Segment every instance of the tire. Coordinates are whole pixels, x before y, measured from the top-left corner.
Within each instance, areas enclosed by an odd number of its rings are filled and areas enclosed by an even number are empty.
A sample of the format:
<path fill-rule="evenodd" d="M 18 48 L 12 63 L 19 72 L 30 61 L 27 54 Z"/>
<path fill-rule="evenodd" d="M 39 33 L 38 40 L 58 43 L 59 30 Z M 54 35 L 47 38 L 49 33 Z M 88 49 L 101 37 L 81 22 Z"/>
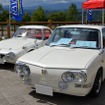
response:
<path fill-rule="evenodd" d="M 101 90 L 102 84 L 102 71 L 100 69 L 97 73 L 94 83 L 93 87 L 90 93 L 90 94 L 92 97 L 96 97 L 99 96 Z"/>

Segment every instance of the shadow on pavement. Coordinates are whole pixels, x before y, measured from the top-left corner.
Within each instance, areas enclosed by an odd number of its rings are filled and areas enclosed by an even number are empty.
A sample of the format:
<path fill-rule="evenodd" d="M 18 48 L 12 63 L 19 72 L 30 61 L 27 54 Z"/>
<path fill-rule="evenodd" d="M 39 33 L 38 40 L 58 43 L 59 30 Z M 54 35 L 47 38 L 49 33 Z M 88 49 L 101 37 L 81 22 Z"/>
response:
<path fill-rule="evenodd" d="M 0 64 L 0 70 L 6 69 L 4 70 L 14 71 L 14 64 L 11 64 L 7 63 L 5 64 Z"/>

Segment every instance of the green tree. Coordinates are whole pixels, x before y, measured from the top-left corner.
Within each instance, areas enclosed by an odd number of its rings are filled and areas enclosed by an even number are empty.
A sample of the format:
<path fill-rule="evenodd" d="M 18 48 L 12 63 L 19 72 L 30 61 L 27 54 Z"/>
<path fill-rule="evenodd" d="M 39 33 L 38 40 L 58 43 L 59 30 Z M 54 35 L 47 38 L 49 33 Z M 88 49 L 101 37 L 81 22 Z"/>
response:
<path fill-rule="evenodd" d="M 1 13 L 0 14 L 0 21 L 7 21 L 8 18 L 9 20 L 9 12 L 8 11 L 3 9 Z"/>
<path fill-rule="evenodd" d="M 28 13 L 24 13 L 23 18 L 22 20 L 25 21 L 31 21 L 31 17 Z"/>
<path fill-rule="evenodd" d="M 65 21 L 65 13 L 63 12 L 56 12 L 51 14 L 50 14 L 48 18 L 49 19 L 53 20 L 54 21 Z"/>
<path fill-rule="evenodd" d="M 32 15 L 31 20 L 34 21 L 42 21 L 46 20 L 44 11 L 42 7 L 40 5 L 37 10 L 32 13 Z"/>
<path fill-rule="evenodd" d="M 77 8 L 75 4 L 71 4 L 71 5 L 67 11 L 66 14 L 66 20 L 69 21 L 77 21 L 78 19 L 78 12 Z"/>
<path fill-rule="evenodd" d="M 2 4 L 0 4 L 0 21 L 7 21 L 8 18 L 9 20 L 9 12 L 7 10 L 3 9 Z"/>
<path fill-rule="evenodd" d="M 2 4 L 0 4 L 0 14 L 1 12 L 3 8 L 2 9 Z"/>

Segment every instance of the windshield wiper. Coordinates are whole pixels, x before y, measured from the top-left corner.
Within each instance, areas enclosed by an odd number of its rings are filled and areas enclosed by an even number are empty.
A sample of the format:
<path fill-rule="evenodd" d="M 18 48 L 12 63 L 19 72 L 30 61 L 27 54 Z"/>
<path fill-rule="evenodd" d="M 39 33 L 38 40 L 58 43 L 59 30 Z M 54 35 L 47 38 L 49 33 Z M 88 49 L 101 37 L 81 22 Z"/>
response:
<path fill-rule="evenodd" d="M 58 44 L 58 46 L 70 46 L 70 44 L 66 44 L 62 43 L 63 44 Z"/>
<path fill-rule="evenodd" d="M 68 44 L 62 43 L 60 44 L 51 44 L 50 47 L 57 46 L 62 46 L 60 47 L 64 46 L 63 47 L 67 46 L 71 46 Z"/>
<path fill-rule="evenodd" d="M 17 37 L 23 37 L 20 35 L 16 35 L 18 36 L 14 36 Z"/>
<path fill-rule="evenodd" d="M 72 46 L 69 48 L 73 49 L 74 48 L 78 48 L 89 49 L 97 49 L 92 47 L 86 46 Z"/>

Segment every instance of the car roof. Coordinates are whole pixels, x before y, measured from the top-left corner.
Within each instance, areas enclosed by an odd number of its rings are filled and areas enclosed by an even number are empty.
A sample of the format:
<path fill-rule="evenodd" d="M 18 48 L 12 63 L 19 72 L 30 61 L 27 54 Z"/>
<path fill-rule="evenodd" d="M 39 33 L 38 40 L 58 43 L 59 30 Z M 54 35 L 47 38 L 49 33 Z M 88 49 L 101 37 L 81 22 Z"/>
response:
<path fill-rule="evenodd" d="M 45 29 L 46 28 L 51 30 L 48 26 L 38 25 L 24 25 L 26 26 L 21 26 L 18 28 L 34 28 L 41 29 Z"/>
<path fill-rule="evenodd" d="M 75 25 L 64 25 L 56 27 L 58 28 L 67 28 L 72 27 L 85 28 L 98 29 L 100 29 L 105 28 L 105 26 L 99 25 L 94 25 L 82 24 L 79 24 Z"/>

